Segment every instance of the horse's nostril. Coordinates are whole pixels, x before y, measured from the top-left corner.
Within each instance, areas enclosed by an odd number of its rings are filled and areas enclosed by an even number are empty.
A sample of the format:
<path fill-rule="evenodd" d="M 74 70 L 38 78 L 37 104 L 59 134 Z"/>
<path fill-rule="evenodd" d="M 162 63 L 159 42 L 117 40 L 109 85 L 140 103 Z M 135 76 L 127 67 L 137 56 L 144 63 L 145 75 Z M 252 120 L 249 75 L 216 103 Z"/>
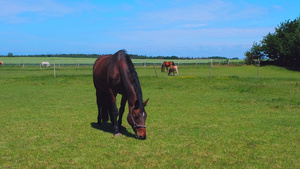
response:
<path fill-rule="evenodd" d="M 138 136 L 137 137 L 137 138 L 143 140 L 147 138 L 140 135 Z"/>

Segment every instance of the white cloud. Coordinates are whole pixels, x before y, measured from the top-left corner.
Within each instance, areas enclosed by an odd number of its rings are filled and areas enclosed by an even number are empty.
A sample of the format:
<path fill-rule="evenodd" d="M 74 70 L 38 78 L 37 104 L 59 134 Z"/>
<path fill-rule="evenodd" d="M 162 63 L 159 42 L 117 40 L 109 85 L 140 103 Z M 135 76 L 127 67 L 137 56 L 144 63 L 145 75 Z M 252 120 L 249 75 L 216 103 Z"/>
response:
<path fill-rule="evenodd" d="M 209 1 L 209 3 L 206 2 L 202 3 L 198 3 L 190 5 L 183 5 L 183 4 L 179 6 L 160 10 L 155 10 L 151 12 L 146 12 L 141 14 L 141 17 L 147 20 L 155 20 L 163 22 L 185 21 L 201 21 L 203 22 L 212 20 L 217 19 L 218 16 L 215 14 L 220 13 L 217 11 L 223 11 L 227 5 L 221 1 L 217 0 L 220 2 L 216 3 L 214 2 L 216 1 Z"/>
<path fill-rule="evenodd" d="M 5 22 L 12 23 L 27 22 L 31 20 L 41 19 L 38 17 L 56 17 L 63 16 L 72 12 L 74 12 L 72 8 L 62 4 L 56 2 L 52 0 L 16 0 L 12 1 L 0 0 L 0 20 L 1 20 Z M 34 18 L 26 16 L 27 14 L 36 15 L 36 17 Z"/>
<path fill-rule="evenodd" d="M 280 11 L 284 10 L 284 7 L 277 5 L 273 5 L 273 8 L 279 10 Z"/>
<path fill-rule="evenodd" d="M 192 4 L 185 5 L 184 1 L 179 5 L 164 9 L 156 10 L 149 12 L 145 12 L 140 15 L 141 20 L 145 20 L 147 22 L 155 22 L 157 25 L 162 24 L 168 24 L 178 22 L 182 22 L 187 24 L 185 25 L 192 24 L 205 24 L 215 22 L 233 21 L 238 20 L 243 20 L 245 19 L 263 17 L 266 13 L 266 9 L 260 6 L 248 3 L 240 2 L 242 3 L 234 3 L 230 1 L 218 0 L 214 0 L 212 1 L 196 1 Z"/>
<path fill-rule="evenodd" d="M 209 50 L 213 55 L 217 55 L 218 51 L 217 49 L 228 52 L 236 50 L 243 56 L 244 51 L 250 48 L 254 41 L 260 41 L 264 35 L 265 35 L 274 29 L 271 27 L 267 27 L 257 24 L 257 22 L 261 22 L 268 12 L 266 8 L 256 5 L 250 3 L 219 0 L 215 0 L 211 1 L 194 1 L 189 4 L 185 4 L 183 0 L 178 4 L 168 7 L 158 8 L 160 9 L 139 13 L 139 18 L 132 21 L 124 32 L 113 32 L 113 38 L 129 46 L 134 46 L 141 49 L 140 51 L 149 49 L 162 51 L 175 51 L 179 53 L 182 51 L 200 51 Z M 254 20 L 255 24 L 250 25 Z"/>
<path fill-rule="evenodd" d="M 179 25 L 179 27 L 184 28 L 199 28 L 207 26 L 208 25 L 204 23 L 202 24 L 187 24 Z"/>
<path fill-rule="evenodd" d="M 115 37 L 127 42 L 141 43 L 148 44 L 155 44 L 158 46 L 164 46 L 162 45 L 168 46 L 172 45 L 177 46 L 185 45 L 186 46 L 197 46 L 202 45 L 200 46 L 214 45 L 218 46 L 220 45 L 224 46 L 237 45 L 244 45 L 248 44 L 252 44 L 253 41 L 257 41 L 262 39 L 261 35 L 265 35 L 273 29 L 271 28 L 252 28 L 254 29 L 246 28 L 216 28 L 212 29 L 199 29 L 193 30 L 171 29 L 151 31 L 130 31 L 121 33 L 115 33 Z"/>

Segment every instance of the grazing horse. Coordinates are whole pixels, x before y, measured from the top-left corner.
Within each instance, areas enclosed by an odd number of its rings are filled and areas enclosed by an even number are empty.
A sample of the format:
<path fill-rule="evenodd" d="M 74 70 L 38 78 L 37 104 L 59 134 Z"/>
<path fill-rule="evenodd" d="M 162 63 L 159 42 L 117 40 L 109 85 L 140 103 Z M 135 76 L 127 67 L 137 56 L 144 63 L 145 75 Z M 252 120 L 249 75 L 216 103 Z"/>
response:
<path fill-rule="evenodd" d="M 174 76 L 176 71 L 176 76 L 178 73 L 178 66 L 175 66 L 171 65 L 168 71 L 168 77 L 172 72 Z"/>
<path fill-rule="evenodd" d="M 3 61 L 0 61 L 0 65 L 4 65 Z"/>
<path fill-rule="evenodd" d="M 128 54 L 124 50 L 120 50 L 113 55 L 106 55 L 102 56 L 95 61 L 93 69 L 93 78 L 94 84 L 96 91 L 98 111 L 98 124 L 101 125 L 101 117 L 103 122 L 108 121 L 108 111 L 113 125 L 114 131 L 114 136 L 119 136 L 122 122 L 122 119 L 125 107 L 126 102 L 128 101 L 129 113 L 127 117 L 127 120 L 136 134 L 136 138 L 141 139 L 146 139 L 146 128 L 145 123 L 147 115 L 144 108 L 146 105 L 149 99 L 143 102 L 142 93 L 139 80 L 133 64 Z M 116 104 L 116 97 L 118 93 L 122 95 L 121 104 L 119 111 L 119 118 L 117 122 L 118 110 Z"/>
<path fill-rule="evenodd" d="M 44 66 L 49 67 L 50 67 L 50 63 L 48 62 L 42 62 L 42 66 L 46 65 Z"/>
<path fill-rule="evenodd" d="M 175 65 L 174 62 L 171 61 L 169 62 L 164 61 L 161 68 L 161 72 L 162 72 L 166 71 L 163 69 L 166 68 L 168 72 L 168 66 L 169 68 L 171 65 Z"/>

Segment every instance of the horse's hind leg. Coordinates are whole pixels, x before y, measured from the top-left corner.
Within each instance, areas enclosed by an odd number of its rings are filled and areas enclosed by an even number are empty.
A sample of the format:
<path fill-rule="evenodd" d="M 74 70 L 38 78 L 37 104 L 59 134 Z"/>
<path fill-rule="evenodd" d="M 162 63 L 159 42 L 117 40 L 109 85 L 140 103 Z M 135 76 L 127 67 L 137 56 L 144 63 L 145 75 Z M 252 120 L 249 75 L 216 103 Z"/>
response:
<path fill-rule="evenodd" d="M 101 93 L 98 89 L 96 92 L 97 102 L 98 112 L 97 123 L 100 125 L 102 125 L 101 120 L 102 112 L 101 114 L 102 110 L 102 105 L 101 100 L 102 98 L 101 97 Z"/>
<path fill-rule="evenodd" d="M 101 101 L 102 107 L 101 105 L 102 109 L 102 113 L 101 111 L 102 115 L 101 113 L 102 120 L 105 124 L 109 119 L 108 112 L 109 114 L 108 110 L 109 112 L 108 108 L 109 106 L 109 102 L 108 100 L 109 98 L 106 93 L 102 92 L 104 93 L 101 93 Z"/>

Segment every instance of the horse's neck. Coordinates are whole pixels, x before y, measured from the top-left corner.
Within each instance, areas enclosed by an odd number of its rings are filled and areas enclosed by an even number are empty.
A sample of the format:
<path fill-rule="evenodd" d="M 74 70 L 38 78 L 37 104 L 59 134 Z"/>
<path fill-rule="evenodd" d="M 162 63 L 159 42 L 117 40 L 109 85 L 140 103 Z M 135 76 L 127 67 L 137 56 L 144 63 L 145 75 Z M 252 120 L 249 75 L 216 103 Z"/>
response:
<path fill-rule="evenodd" d="M 125 64 L 126 66 L 123 65 L 123 70 L 120 71 L 122 79 L 123 79 L 123 82 L 122 82 L 125 86 L 126 93 L 129 106 L 134 106 L 135 103 L 137 99 L 136 92 L 134 86 L 131 81 L 134 79 L 132 78 L 130 73 L 128 72 L 130 71 L 128 66 L 129 65 Z"/>
<path fill-rule="evenodd" d="M 129 106 L 134 106 L 135 103 L 137 99 L 136 93 L 134 89 L 134 86 L 132 85 L 131 84 L 127 93 L 128 101 Z"/>

